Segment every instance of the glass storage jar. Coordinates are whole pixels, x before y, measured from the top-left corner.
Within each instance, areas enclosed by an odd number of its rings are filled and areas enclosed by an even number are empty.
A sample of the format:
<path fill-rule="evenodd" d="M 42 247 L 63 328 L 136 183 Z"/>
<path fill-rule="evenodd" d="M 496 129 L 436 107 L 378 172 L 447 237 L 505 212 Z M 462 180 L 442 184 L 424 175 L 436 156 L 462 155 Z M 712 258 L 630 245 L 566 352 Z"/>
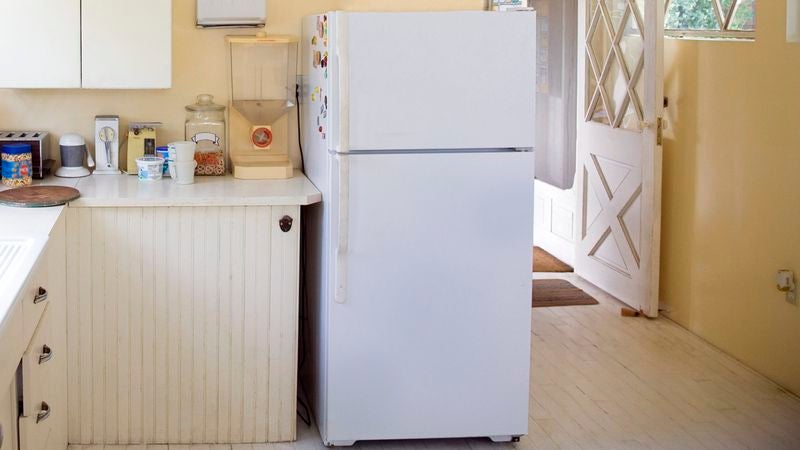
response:
<path fill-rule="evenodd" d="M 195 158 L 198 164 L 195 173 L 199 175 L 225 175 L 225 106 L 213 103 L 213 96 L 206 94 L 202 94 L 197 96 L 197 103 L 186 106 L 185 139 L 197 143 Z"/>

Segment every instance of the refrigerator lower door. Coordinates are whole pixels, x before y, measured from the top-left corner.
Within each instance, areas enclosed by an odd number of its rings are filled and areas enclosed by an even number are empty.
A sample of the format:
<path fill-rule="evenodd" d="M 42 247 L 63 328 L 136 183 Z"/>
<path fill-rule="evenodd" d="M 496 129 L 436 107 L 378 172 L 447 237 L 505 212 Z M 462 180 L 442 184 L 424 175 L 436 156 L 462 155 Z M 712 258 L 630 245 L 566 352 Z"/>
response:
<path fill-rule="evenodd" d="M 347 198 L 339 209 L 348 219 L 337 221 L 347 228 L 347 246 L 334 270 L 336 281 L 347 280 L 342 299 L 329 298 L 326 426 L 322 437 L 327 444 L 364 440 L 526 435 L 527 431 L 529 383 L 531 298 L 531 259 L 533 216 L 533 153 L 507 152 L 503 153 L 339 155 L 333 165 L 347 164 Z"/>

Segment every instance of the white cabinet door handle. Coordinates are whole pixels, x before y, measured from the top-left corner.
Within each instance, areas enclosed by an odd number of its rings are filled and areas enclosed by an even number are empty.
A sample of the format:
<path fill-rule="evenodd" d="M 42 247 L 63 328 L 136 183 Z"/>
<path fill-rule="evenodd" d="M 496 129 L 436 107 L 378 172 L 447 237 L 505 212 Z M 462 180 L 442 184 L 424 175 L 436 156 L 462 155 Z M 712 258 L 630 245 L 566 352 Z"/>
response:
<path fill-rule="evenodd" d="M 36 418 L 36 422 L 37 424 L 45 420 L 49 417 L 51 411 L 49 406 L 46 402 L 42 402 L 41 405 L 41 409 L 37 414 Z"/>
<path fill-rule="evenodd" d="M 40 365 L 45 363 L 51 360 L 53 356 L 53 352 L 51 348 L 47 345 L 43 345 L 42 352 L 39 356 L 39 363 Z"/>
<path fill-rule="evenodd" d="M 33 303 L 36 304 L 46 301 L 48 297 L 48 293 L 46 289 L 42 287 L 39 287 L 38 291 L 34 298 Z"/>

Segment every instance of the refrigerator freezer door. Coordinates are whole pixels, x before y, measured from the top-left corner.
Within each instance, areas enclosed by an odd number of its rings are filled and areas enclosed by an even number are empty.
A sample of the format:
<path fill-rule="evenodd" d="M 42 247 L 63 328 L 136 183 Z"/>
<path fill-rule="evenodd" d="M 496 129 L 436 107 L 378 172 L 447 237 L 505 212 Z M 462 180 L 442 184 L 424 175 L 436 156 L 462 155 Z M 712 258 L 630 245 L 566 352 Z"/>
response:
<path fill-rule="evenodd" d="M 527 433 L 530 353 L 531 283 L 530 265 L 533 221 L 533 153 L 497 153 L 338 155 L 333 165 L 348 164 L 349 189 L 346 225 L 350 234 L 346 251 L 347 293 L 341 304 L 329 296 L 327 387 L 328 391 L 323 438 L 326 443 L 364 440 L 523 435 Z"/>
<path fill-rule="evenodd" d="M 534 144 L 536 69 L 536 21 L 534 12 L 500 13 L 470 11 L 432 13 L 336 13 L 334 27 L 338 40 L 334 65 L 341 97 L 341 130 L 337 150 L 346 152 L 352 150 L 507 148 L 532 148 Z"/>

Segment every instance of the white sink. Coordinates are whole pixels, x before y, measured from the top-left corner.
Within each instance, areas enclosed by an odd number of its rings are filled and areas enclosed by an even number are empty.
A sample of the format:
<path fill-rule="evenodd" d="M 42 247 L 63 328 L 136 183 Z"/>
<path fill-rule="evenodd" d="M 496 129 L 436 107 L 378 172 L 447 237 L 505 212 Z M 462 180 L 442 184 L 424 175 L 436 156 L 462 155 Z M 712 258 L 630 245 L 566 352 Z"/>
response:
<path fill-rule="evenodd" d="M 0 283 L 1 285 L 6 276 L 14 272 L 17 266 L 14 262 L 19 262 L 23 259 L 25 255 L 30 249 L 34 241 L 33 239 L 28 238 L 24 239 L 0 239 Z"/>
<path fill-rule="evenodd" d="M 4 321 L 9 309 L 23 288 L 43 251 L 47 241 L 47 236 L 40 237 L 0 237 L 0 323 Z"/>

